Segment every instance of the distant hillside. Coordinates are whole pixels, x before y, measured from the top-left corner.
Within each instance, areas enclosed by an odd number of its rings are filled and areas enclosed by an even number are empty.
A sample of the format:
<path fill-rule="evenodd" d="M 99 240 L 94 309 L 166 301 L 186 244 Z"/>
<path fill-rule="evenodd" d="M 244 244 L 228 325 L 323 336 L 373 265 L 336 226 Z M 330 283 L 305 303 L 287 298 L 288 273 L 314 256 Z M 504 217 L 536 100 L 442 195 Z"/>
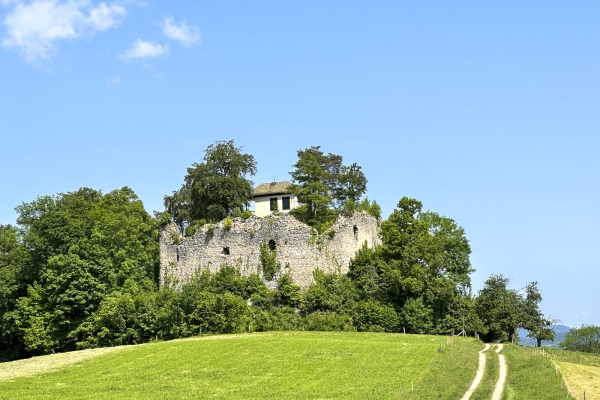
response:
<path fill-rule="evenodd" d="M 555 325 L 555 331 L 556 333 L 554 342 L 546 341 L 542 341 L 542 346 L 547 347 L 558 348 L 558 344 L 564 340 L 566 334 L 570 329 L 569 327 L 562 325 Z M 519 345 L 527 346 L 536 347 L 536 340 L 532 338 L 527 337 L 528 330 L 520 329 L 519 332 Z"/>

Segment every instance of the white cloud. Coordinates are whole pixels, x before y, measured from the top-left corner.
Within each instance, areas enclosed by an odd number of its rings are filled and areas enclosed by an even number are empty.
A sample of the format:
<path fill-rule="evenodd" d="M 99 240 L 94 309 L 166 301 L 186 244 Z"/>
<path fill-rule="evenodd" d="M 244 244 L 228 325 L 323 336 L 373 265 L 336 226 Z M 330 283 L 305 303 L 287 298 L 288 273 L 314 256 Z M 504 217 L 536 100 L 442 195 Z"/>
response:
<path fill-rule="evenodd" d="M 63 40 L 74 39 L 87 34 L 92 34 L 117 26 L 126 13 L 125 7 L 115 5 L 108 5 L 103 2 L 93 8 L 87 0 L 71 0 L 62 2 L 57 0 L 36 0 L 27 4 L 18 2 L 4 20 L 3 24 L 7 30 L 8 36 L 2 39 L 2 46 L 18 50 L 26 61 L 35 63 L 43 59 L 49 59 L 56 52 L 57 42 Z"/>
<path fill-rule="evenodd" d="M 189 25 L 184 21 L 177 25 L 175 23 L 173 18 L 165 18 L 162 24 L 163 31 L 166 36 L 172 39 L 180 42 L 184 47 L 189 47 L 196 43 L 200 42 L 200 32 L 198 27 L 194 25 Z"/>
<path fill-rule="evenodd" d="M 88 18 L 86 18 L 86 22 L 92 26 L 98 31 L 103 31 L 117 26 L 121 18 L 126 14 L 126 10 L 122 6 L 116 5 L 107 6 L 107 3 L 102 2 L 95 8 L 91 10 Z"/>
<path fill-rule="evenodd" d="M 169 47 L 166 45 L 160 45 L 160 44 L 142 40 L 138 38 L 136 42 L 133 45 L 133 47 L 122 54 L 121 57 L 125 59 L 144 58 L 155 58 L 169 53 Z"/>

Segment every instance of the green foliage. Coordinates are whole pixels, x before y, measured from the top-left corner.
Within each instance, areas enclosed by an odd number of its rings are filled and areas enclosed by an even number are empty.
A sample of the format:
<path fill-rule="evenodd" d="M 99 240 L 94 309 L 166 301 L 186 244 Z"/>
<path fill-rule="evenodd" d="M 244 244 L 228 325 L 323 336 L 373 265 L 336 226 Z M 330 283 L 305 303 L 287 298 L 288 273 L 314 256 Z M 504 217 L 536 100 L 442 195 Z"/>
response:
<path fill-rule="evenodd" d="M 186 227 L 185 232 L 185 236 L 189 237 L 194 236 L 197 231 L 206 224 L 206 220 L 205 219 L 201 219 L 195 221 L 191 224 Z"/>
<path fill-rule="evenodd" d="M 292 216 L 316 229 L 319 233 L 323 233 L 335 220 L 340 211 L 331 209 L 332 205 L 339 209 L 343 209 L 345 204 L 357 203 L 365 192 L 367 181 L 360 167 L 355 163 L 349 166 L 342 165 L 342 157 L 331 153 L 326 155 L 321 151 L 319 146 L 314 146 L 297 152 L 298 160 L 294 166 L 295 170 L 291 174 L 293 183 L 292 191 L 303 205 L 291 211 Z"/>
<path fill-rule="evenodd" d="M 275 248 L 271 249 L 268 243 L 264 241 L 260 243 L 260 247 L 259 249 L 260 253 L 259 255 L 263 276 L 266 280 L 271 281 L 274 277 L 279 268 L 276 260 L 277 256 L 277 249 Z"/>
<path fill-rule="evenodd" d="M 365 300 L 357 304 L 353 311 L 353 319 L 358 331 L 387 332 L 395 332 L 399 331 L 399 317 L 395 310 L 391 307 L 375 301 L 369 300 Z"/>
<path fill-rule="evenodd" d="M 348 216 L 352 216 L 355 212 L 359 211 L 363 211 L 368 213 L 373 216 L 379 220 L 381 219 L 381 208 L 375 200 L 371 201 L 366 197 L 358 203 L 351 199 L 346 200 L 343 204 L 341 214 Z"/>
<path fill-rule="evenodd" d="M 583 325 L 579 328 L 571 328 L 567 333 L 563 342 L 559 343 L 560 348 L 565 350 L 590 353 L 600 353 L 600 326 L 588 325 Z"/>
<path fill-rule="evenodd" d="M 359 301 L 359 293 L 352 280 L 345 275 L 339 274 L 327 274 L 320 270 L 315 270 L 313 273 L 315 281 L 306 292 L 305 297 L 304 310 L 309 313 L 318 312 L 334 312 L 341 314 L 350 315 L 357 302 Z"/>
<path fill-rule="evenodd" d="M 235 209 L 241 210 L 246 209 L 249 202 L 253 197 L 253 182 L 248 178 L 256 174 L 256 162 L 253 156 L 242 152 L 240 147 L 236 147 L 233 140 L 228 141 L 219 141 L 208 146 L 202 162 L 194 164 L 188 168 L 182 187 L 171 195 L 164 198 L 164 206 L 182 230 L 194 220 L 204 219 L 209 222 L 214 223 L 222 220 Z"/>
<path fill-rule="evenodd" d="M 231 216 L 227 216 L 223 221 L 223 227 L 227 230 L 231 229 L 233 227 L 234 223 L 233 219 Z"/>
<path fill-rule="evenodd" d="M 299 160 L 294 166 L 295 170 L 291 174 L 293 182 L 292 191 L 303 205 L 295 209 L 291 212 L 297 219 L 309 225 L 318 229 L 334 219 L 329 207 L 332 200 L 329 194 L 329 191 L 324 182 L 328 178 L 328 173 L 322 168 L 314 154 L 309 151 L 298 151 Z"/>
<path fill-rule="evenodd" d="M 232 212 L 232 216 L 235 217 L 244 219 L 244 220 L 249 218 L 253 215 L 252 211 L 248 210 L 247 209 L 242 211 L 238 208 L 237 208 Z"/>
<path fill-rule="evenodd" d="M 307 331 L 354 331 L 355 329 L 351 316 L 344 314 L 340 314 L 333 312 L 316 312 L 307 315 L 304 322 Z"/>
<path fill-rule="evenodd" d="M 303 298 L 304 298 L 300 286 L 294 284 L 291 277 L 287 274 L 283 274 L 279 279 L 277 284 L 277 288 L 275 296 L 276 299 L 280 305 L 288 306 L 296 308 L 300 308 L 302 306 Z"/>
<path fill-rule="evenodd" d="M 7 231 L 3 230 L 3 241 L 13 245 L 8 254 L 0 255 L 0 260 L 11 258 L 9 272 L 20 281 L 13 287 L 2 282 L 2 290 L 7 285 L 11 295 L 1 301 L 9 310 L 2 310 L 0 321 L 9 325 L 3 331 L 1 350 L 10 343 L 15 346 L 9 356 L 5 351 L 2 357 L 18 357 L 78 349 L 89 331 L 104 298 L 112 292 L 141 285 L 153 291 L 158 269 L 157 222 L 146 213 L 141 202 L 130 188 L 125 188 L 105 194 L 85 187 L 75 192 L 43 197 L 17 207 L 20 239 L 9 241 Z M 7 269 L 0 265 L 3 278 Z"/>
<path fill-rule="evenodd" d="M 207 227 L 207 234 L 211 236 L 215 235 L 214 234 L 215 228 L 213 224 L 209 224 Z"/>
<path fill-rule="evenodd" d="M 519 326 L 523 320 L 522 305 L 522 297 L 513 289 L 509 289 L 508 286 L 510 280 L 502 275 L 492 275 L 485 283 L 478 296 L 476 302 L 477 313 L 481 318 L 485 326 L 485 341 L 499 340 L 502 341 L 512 340 Z"/>

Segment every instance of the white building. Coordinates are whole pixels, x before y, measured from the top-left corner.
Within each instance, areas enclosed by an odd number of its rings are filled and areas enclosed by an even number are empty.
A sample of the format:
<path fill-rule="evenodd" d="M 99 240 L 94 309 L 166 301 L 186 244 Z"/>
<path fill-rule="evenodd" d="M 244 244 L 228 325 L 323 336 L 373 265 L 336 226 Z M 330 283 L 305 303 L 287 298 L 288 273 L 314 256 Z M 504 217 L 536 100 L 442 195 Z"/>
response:
<path fill-rule="evenodd" d="M 259 217 L 264 217 L 276 212 L 282 212 L 286 213 L 293 209 L 297 208 L 300 204 L 296 196 L 292 194 L 290 190 L 291 186 L 291 182 L 286 181 L 282 182 L 263 183 L 257 186 L 254 191 L 255 210 L 254 214 Z"/>

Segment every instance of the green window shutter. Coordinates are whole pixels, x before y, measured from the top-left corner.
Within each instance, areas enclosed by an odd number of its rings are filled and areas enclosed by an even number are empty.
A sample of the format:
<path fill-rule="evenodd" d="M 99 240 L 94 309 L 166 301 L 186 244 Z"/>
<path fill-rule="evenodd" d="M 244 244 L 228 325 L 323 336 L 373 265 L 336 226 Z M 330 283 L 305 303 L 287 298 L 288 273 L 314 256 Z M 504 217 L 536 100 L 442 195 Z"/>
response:
<path fill-rule="evenodd" d="M 282 209 L 285 210 L 290 210 L 290 197 L 282 197 Z"/>
<path fill-rule="evenodd" d="M 270 198 L 270 211 L 278 211 L 278 205 L 277 198 Z"/>

